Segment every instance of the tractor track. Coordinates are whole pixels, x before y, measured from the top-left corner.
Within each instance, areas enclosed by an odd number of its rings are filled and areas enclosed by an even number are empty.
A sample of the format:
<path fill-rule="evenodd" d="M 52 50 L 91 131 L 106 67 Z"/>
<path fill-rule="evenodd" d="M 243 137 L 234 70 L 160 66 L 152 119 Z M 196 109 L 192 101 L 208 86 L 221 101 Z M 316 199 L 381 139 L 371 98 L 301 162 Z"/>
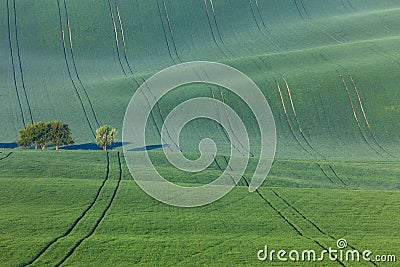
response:
<path fill-rule="evenodd" d="M 17 15 L 16 0 L 14 0 L 13 3 L 14 20 L 15 36 L 17 51 L 18 62 L 21 79 L 22 88 L 23 90 L 27 105 L 30 118 L 30 122 L 33 124 L 34 123 L 31 106 L 27 94 L 27 90 L 26 90 L 24 74 L 22 65 L 20 49 L 19 40 L 18 28 L 17 21 Z"/>
<path fill-rule="evenodd" d="M 119 44 L 119 40 L 117 28 L 115 19 L 112 7 L 111 2 L 110 0 L 107 0 L 108 2 L 110 17 L 113 25 L 113 29 L 115 37 L 115 44 L 118 61 L 124 76 L 128 76 L 127 75 L 125 68 L 124 68 L 121 60 Z"/>
<path fill-rule="evenodd" d="M 302 237 L 313 242 L 323 249 L 327 251 L 327 247 L 326 247 L 318 241 L 308 236 L 304 233 L 290 221 L 290 218 L 285 216 L 282 211 L 281 211 L 277 208 L 260 193 L 258 189 L 256 191 L 259 196 L 276 212 L 278 213 L 283 220 L 287 223 Z M 275 196 L 282 200 L 285 204 L 291 208 L 303 218 L 303 220 L 307 221 L 309 223 L 315 228 L 322 234 L 330 237 L 334 239 L 333 237 L 327 234 L 319 227 L 314 223 L 297 210 L 294 206 L 290 205 L 287 201 L 282 198 L 278 197 L 278 195 Z M 346 266 L 343 262 L 338 259 L 336 259 L 336 263 L 337 262 L 342 266 Z M 275 193 L 272 189 L 270 190 L 274 193 Z"/>
<path fill-rule="evenodd" d="M 304 22 L 305 20 L 305 18 L 302 12 L 301 11 L 298 3 L 297 0 L 293 0 L 294 3 L 300 17 Z"/>
<path fill-rule="evenodd" d="M 225 111 L 225 115 L 227 119 L 229 128 L 230 128 L 233 134 L 233 135 L 239 143 L 243 149 L 245 149 L 244 145 L 242 143 L 234 132 L 230 119 L 228 114 L 226 105 L 221 89 L 217 86 L 216 86 L 220 93 L 224 107 Z M 207 84 L 208 86 L 213 99 L 214 107 L 216 113 L 219 121 L 222 121 L 222 116 L 219 110 L 217 105 L 217 101 L 214 90 L 213 89 L 211 85 Z M 221 124 L 218 124 L 221 129 L 223 132 L 229 144 L 233 146 L 233 148 L 243 155 L 246 155 L 235 146 L 230 140 L 229 136 L 226 131 Z M 210 80 L 210 79 L 206 71 L 202 70 L 207 79 Z M 200 75 L 196 72 L 201 81 L 202 80 Z M 253 157 L 254 155 L 251 151 L 248 151 Z"/>
<path fill-rule="evenodd" d="M 9 0 L 6 0 L 7 17 L 8 35 L 9 47 L 11 59 L 13 74 L 14 88 L 16 93 L 17 99 L 18 102 L 21 115 L 22 123 L 25 128 L 26 124 L 25 117 L 22 106 L 20 92 L 19 94 L 18 88 L 16 70 L 14 58 L 14 53 L 12 45 L 11 34 L 11 24 L 10 19 L 11 21 L 10 13 Z"/>
<path fill-rule="evenodd" d="M 122 17 L 120 11 L 117 0 L 114 0 L 115 7 L 117 12 L 117 16 L 120 28 L 122 40 L 123 50 L 124 59 L 127 65 L 132 78 L 136 84 L 137 88 L 141 86 L 140 82 L 134 77 L 134 73 L 127 55 L 127 48 L 125 40 L 125 36 Z M 114 32 L 116 39 L 116 49 L 118 54 L 118 58 L 125 77 L 129 77 L 123 66 L 121 59 L 120 53 L 119 42 L 118 31 L 116 26 L 115 19 L 112 8 L 110 0 L 108 0 L 109 5 L 109 9 L 114 27 Z M 157 134 L 161 137 L 162 142 L 166 143 L 162 137 L 160 128 L 157 123 L 154 114 L 151 109 L 150 117 L 156 128 Z M 146 100 L 148 107 L 151 108 L 150 101 L 147 95 L 142 91 L 141 91 Z M 146 87 L 153 96 L 154 96 L 150 89 L 147 85 Z M 164 124 L 164 119 L 161 115 L 161 119 Z M 146 81 L 142 78 L 141 78 L 144 84 Z M 159 105 L 157 101 L 156 105 L 159 109 Z M 171 151 L 173 150 L 168 146 Z M 169 131 L 168 134 L 169 136 Z M 160 113 L 161 114 L 161 110 Z"/>
<path fill-rule="evenodd" d="M 118 19 L 120 28 L 122 41 L 123 45 L 124 58 L 127 64 L 129 70 L 132 75 L 133 75 L 133 72 L 129 61 L 127 55 L 127 50 L 125 40 L 125 36 L 124 31 L 123 24 L 119 8 L 117 1 L 118 0 L 114 0 L 114 2 L 116 9 Z M 136 82 L 137 82 L 135 78 L 134 78 Z"/>
<path fill-rule="evenodd" d="M 312 153 L 309 152 L 300 141 L 297 136 L 296 136 L 292 125 L 290 121 L 289 117 L 285 103 L 280 85 L 278 81 L 276 81 L 277 87 L 279 94 L 283 110 L 284 110 L 285 117 L 289 127 L 291 133 L 294 138 L 300 147 L 308 154 L 313 157 Z"/>
<path fill-rule="evenodd" d="M 179 62 L 183 62 L 182 61 L 178 53 L 178 52 L 176 44 L 175 39 L 172 28 L 171 19 L 170 21 L 168 10 L 166 5 L 165 0 L 163 0 L 163 6 L 165 14 L 167 21 L 167 23 L 171 38 L 175 54 L 179 61 Z"/>
<path fill-rule="evenodd" d="M 292 96 L 290 88 L 288 83 L 284 76 L 282 76 L 283 81 L 284 80 L 289 98 L 292 110 L 293 113 L 296 121 L 297 126 L 302 138 L 311 149 L 313 151 L 320 156 L 325 159 L 326 157 L 319 152 L 314 148 L 306 137 L 301 126 L 299 119 L 296 112 Z"/>
<path fill-rule="evenodd" d="M 215 26 L 216 27 L 216 31 L 222 44 L 229 53 L 231 56 L 235 57 L 235 55 L 228 47 L 223 40 L 220 29 L 219 28 L 218 23 L 216 18 L 215 9 L 214 7 L 213 0 L 208 0 L 210 1 L 211 9 Z"/>
<path fill-rule="evenodd" d="M 172 55 L 171 49 L 168 41 L 167 32 L 166 32 L 164 20 L 163 20 L 160 6 L 158 0 L 157 0 L 157 4 L 158 10 L 159 15 L 162 26 L 164 37 L 168 52 L 171 59 L 174 64 L 176 64 L 176 62 Z"/>
<path fill-rule="evenodd" d="M 335 241 L 339 240 L 335 237 L 327 233 L 323 230 L 317 224 L 307 217 L 298 209 L 292 204 L 280 195 L 273 189 L 270 189 L 273 194 L 278 198 L 280 199 L 289 207 L 299 215 L 306 221 L 312 225 L 317 231 L 326 236 L 330 238 Z M 346 244 L 349 245 L 347 246 L 355 250 L 360 251 L 360 250 L 350 244 Z M 371 261 L 370 262 L 371 264 L 375 266 L 378 266 L 375 262 Z M 343 266 L 345 266 L 344 263 L 337 259 L 338 262 Z M 316 242 L 319 245 L 323 248 L 326 249 L 320 243 Z M 308 238 L 309 240 L 313 240 L 314 239 Z"/>
<path fill-rule="evenodd" d="M 296 135 L 293 127 L 290 121 L 289 115 L 287 110 L 281 89 L 278 81 L 276 81 L 283 109 L 285 114 L 286 120 L 288 124 L 292 135 L 301 148 L 314 159 L 318 160 L 315 154 L 319 155 L 326 161 L 326 157 L 315 149 L 311 144 L 308 139 L 305 135 L 302 128 L 298 117 L 296 112 L 294 103 L 290 88 L 286 79 L 282 75 L 282 79 L 284 80 L 289 98 L 293 114 L 295 118 L 297 126 L 302 138 L 308 146 L 314 153 L 312 153 L 304 146 L 300 140 Z M 318 167 L 322 172 L 326 178 L 328 178 L 330 182 L 335 183 L 329 176 L 323 168 L 319 162 L 317 162 Z M 337 174 L 333 167 L 329 163 L 328 165 L 330 169 L 341 183 L 347 185 L 343 181 Z"/>
<path fill-rule="evenodd" d="M 310 237 L 309 237 L 299 228 L 292 222 L 291 222 L 290 218 L 284 215 L 283 212 L 276 207 L 257 189 L 255 191 L 260 198 L 272 209 L 300 236 L 307 239 L 313 242 L 325 250 L 327 250 L 327 248 L 322 244 L 318 241 Z M 292 206 L 289 206 L 288 202 L 284 201 L 285 205 L 287 205 L 290 207 L 296 212 L 306 221 L 312 225 L 314 227 L 321 233 L 332 238 L 331 236 L 327 234 L 319 227 L 314 223 L 299 212 L 300 211 L 296 209 Z M 346 266 L 343 262 L 338 259 L 335 260 L 342 266 Z M 247 179 L 243 176 L 245 182 L 249 187 L 249 183 Z M 270 190 L 274 193 L 272 189 Z"/>
<path fill-rule="evenodd" d="M 313 151 L 318 155 L 322 157 L 326 161 L 326 157 L 321 153 L 314 148 L 311 144 L 307 137 L 305 135 L 300 123 L 300 121 L 296 112 L 294 103 L 290 88 L 288 83 L 284 76 L 282 76 L 283 81 L 284 80 L 288 94 L 292 109 L 292 111 L 295 117 L 296 123 L 298 127 L 298 129 L 301 134 L 302 138 L 310 148 Z M 337 174 L 333 167 L 329 164 L 328 165 L 329 167 L 332 172 L 335 176 L 342 184 L 346 185 L 343 181 Z M 320 163 L 317 163 L 324 175 L 333 183 L 333 181 L 327 174 L 323 169 Z M 317 157 L 314 158 L 317 159 Z"/>
<path fill-rule="evenodd" d="M 256 8 L 253 7 L 253 3 L 252 0 L 249 0 L 249 3 L 252 16 L 256 24 L 258 30 L 268 41 L 273 46 L 279 51 L 284 51 L 277 43 L 276 45 L 276 40 L 273 36 L 272 38 L 272 34 L 268 29 L 265 24 L 258 6 L 258 0 L 256 3 Z M 263 26 L 262 28 L 256 17 L 256 13 L 255 13 L 254 9 L 257 9 Z M 268 32 L 266 33 L 261 29 L 263 29 Z"/>
<path fill-rule="evenodd" d="M 221 89 L 218 87 L 219 92 L 221 97 L 222 103 L 223 103 L 226 116 L 229 126 L 232 132 L 232 133 L 243 149 L 248 151 L 251 157 L 254 157 L 254 154 L 249 150 L 251 149 L 246 149 L 243 144 L 237 136 L 232 126 L 232 125 L 227 108 L 227 107 L 224 96 Z"/>
<path fill-rule="evenodd" d="M 217 47 L 225 57 L 229 59 L 229 57 L 225 52 L 220 46 L 216 39 L 214 31 L 212 25 L 211 21 L 208 7 L 207 2 L 206 0 L 203 0 L 204 5 L 207 18 L 209 26 L 212 36 L 212 38 Z M 222 41 L 222 38 L 221 39 Z"/>
<path fill-rule="evenodd" d="M 76 63 L 73 46 L 71 26 L 69 18 L 69 14 L 67 5 L 66 0 L 63 0 L 65 12 L 66 22 L 67 20 L 68 37 L 72 62 L 73 63 L 74 71 L 79 82 L 82 88 L 88 102 L 94 118 L 98 127 L 100 127 L 101 123 L 98 118 L 95 111 L 94 107 L 88 93 L 86 88 L 83 83 L 80 77 L 78 69 Z"/>
<path fill-rule="evenodd" d="M 354 103 L 351 97 L 350 91 L 346 82 L 342 74 L 340 72 L 339 75 L 342 81 L 347 94 L 348 99 L 352 110 L 353 116 L 355 120 L 358 127 L 360 133 L 363 139 L 368 146 L 379 155 L 383 157 L 385 157 L 379 151 L 374 148 L 368 140 L 363 130 L 362 129 L 359 118 L 358 117 L 355 108 Z"/>
<path fill-rule="evenodd" d="M 75 82 L 72 76 L 70 65 L 67 55 L 67 52 L 65 38 L 65 33 L 63 23 L 62 15 L 61 11 L 60 0 L 57 0 L 58 13 L 59 17 L 59 23 L 62 40 L 62 42 L 64 58 L 66 64 L 67 72 L 76 94 L 78 98 L 83 112 L 86 120 L 89 126 L 91 132 L 94 137 L 96 136 L 92 124 L 89 119 L 87 111 L 83 102 L 83 100 Z"/>
<path fill-rule="evenodd" d="M 360 95 L 355 82 L 352 76 L 350 74 L 349 77 L 353 85 L 354 90 L 357 96 L 358 101 L 364 118 L 366 124 L 369 132 L 373 140 L 380 149 L 390 156 L 394 158 L 396 157 L 394 156 L 385 149 L 377 140 L 374 134 L 370 125 L 364 109 Z"/>
<path fill-rule="evenodd" d="M 9 152 L 8 154 L 0 158 L 0 161 L 4 160 L 10 157 L 13 153 L 14 152 Z"/>
<path fill-rule="evenodd" d="M 86 208 L 77 218 L 72 224 L 63 234 L 58 236 L 55 238 L 39 251 L 39 253 L 30 260 L 25 266 L 31 265 L 35 263 L 49 248 L 59 240 L 63 238 L 68 236 L 75 228 L 77 225 L 93 207 L 98 199 L 106 183 L 109 179 L 110 165 L 110 161 L 109 152 L 107 152 L 106 155 L 107 162 L 106 173 L 105 177 L 102 182 L 96 193 L 95 197 L 94 198 L 89 204 Z"/>
<path fill-rule="evenodd" d="M 327 179 L 332 183 L 334 183 L 334 182 L 327 174 L 324 169 L 323 169 L 321 164 L 317 162 L 318 163 L 316 163 L 319 168 Z"/>
<path fill-rule="evenodd" d="M 91 231 L 77 242 L 61 261 L 56 264 L 55 266 L 59 266 L 69 259 L 72 255 L 79 247 L 83 242 L 92 236 L 100 224 L 111 207 L 117 194 L 120 184 L 122 180 L 122 168 L 120 156 L 120 152 L 118 152 L 117 155 L 118 162 L 119 174 L 117 185 L 114 190 L 111 198 L 108 204 L 104 210 L 103 211 L 100 217 L 99 217 Z"/>

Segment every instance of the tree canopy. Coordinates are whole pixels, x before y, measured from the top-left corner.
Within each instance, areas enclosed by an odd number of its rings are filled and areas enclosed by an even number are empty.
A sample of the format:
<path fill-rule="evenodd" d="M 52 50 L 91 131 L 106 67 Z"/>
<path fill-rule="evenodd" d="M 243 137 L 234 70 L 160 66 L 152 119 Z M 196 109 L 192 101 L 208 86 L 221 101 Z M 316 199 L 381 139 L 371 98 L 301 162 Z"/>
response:
<path fill-rule="evenodd" d="M 117 130 L 114 128 L 112 128 L 108 125 L 103 125 L 103 126 L 96 130 L 96 144 L 104 150 L 107 150 L 107 146 L 111 146 L 115 141 L 116 139 Z"/>
<path fill-rule="evenodd" d="M 55 146 L 57 151 L 61 145 L 68 145 L 74 143 L 71 130 L 68 125 L 63 123 L 59 121 L 53 121 L 51 122 L 39 122 L 32 124 L 27 125 L 25 128 L 19 131 L 19 136 L 20 138 L 17 142 L 18 145 L 24 147 L 29 147 L 34 146 L 36 150 L 40 146 L 43 151 L 49 143 Z"/>

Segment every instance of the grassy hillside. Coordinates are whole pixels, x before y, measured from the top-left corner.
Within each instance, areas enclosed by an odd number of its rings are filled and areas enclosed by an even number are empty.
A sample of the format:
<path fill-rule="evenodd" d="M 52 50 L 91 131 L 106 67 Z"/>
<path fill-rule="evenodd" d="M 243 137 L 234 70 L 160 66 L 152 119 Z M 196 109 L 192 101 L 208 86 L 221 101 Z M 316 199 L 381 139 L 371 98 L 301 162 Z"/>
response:
<path fill-rule="evenodd" d="M 337 158 L 390 158 L 389 154 L 398 154 L 399 137 L 397 122 L 400 112 L 397 100 L 399 96 L 397 71 L 400 63 L 398 47 L 400 28 L 398 1 L 330 1 L 329 5 L 314 1 L 218 1 L 214 3 L 199 1 L 138 1 L 134 3 L 127 1 L 42 1 L 34 3 L 10 0 L 3 1 L 0 16 L 0 52 L 3 59 L 0 64 L 1 72 L 1 113 L 3 125 L 0 138 L 3 143 L 16 141 L 18 128 L 32 121 L 60 119 L 70 124 L 79 143 L 93 142 L 92 131 L 100 124 L 109 123 L 121 129 L 124 112 L 130 98 L 143 79 L 163 68 L 176 63 L 195 60 L 209 60 L 222 62 L 235 67 L 251 77 L 264 92 L 273 110 L 278 130 L 278 155 L 284 157 L 315 157 L 307 142 L 324 157 Z M 282 78 L 288 80 L 299 121 L 307 141 L 299 133 Z M 209 87 L 181 88 L 185 95 L 202 95 L 211 97 Z M 277 79 L 284 89 L 283 96 L 294 135 L 290 129 L 284 113 L 276 84 Z M 178 103 L 173 96 L 160 103 L 162 112 L 166 113 Z M 361 129 L 357 125 L 340 73 L 345 78 Z M 368 122 L 368 128 L 349 75 L 354 79 Z M 231 105 L 237 101 L 226 91 L 226 102 Z M 159 128 L 162 121 L 156 110 L 154 114 Z M 195 150 L 198 144 L 187 145 L 188 150 Z M 239 105 L 239 113 L 246 114 L 243 105 Z M 189 140 L 196 134 L 188 131 Z M 249 122 L 250 128 L 254 128 L 254 122 Z"/>

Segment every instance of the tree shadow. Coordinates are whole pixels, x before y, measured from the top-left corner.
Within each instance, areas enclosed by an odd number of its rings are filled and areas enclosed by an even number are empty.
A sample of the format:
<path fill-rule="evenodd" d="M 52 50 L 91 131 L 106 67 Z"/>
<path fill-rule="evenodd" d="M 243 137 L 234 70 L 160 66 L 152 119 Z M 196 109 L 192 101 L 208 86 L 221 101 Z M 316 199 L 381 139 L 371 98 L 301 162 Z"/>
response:
<path fill-rule="evenodd" d="M 170 146 L 167 144 L 158 144 L 156 145 L 150 145 L 143 147 L 135 148 L 127 150 L 130 151 L 137 152 L 142 151 L 148 151 L 157 149 Z"/>
<path fill-rule="evenodd" d="M 66 146 L 60 147 L 60 149 L 65 150 L 101 150 L 101 148 L 94 143 L 85 143 L 83 144 L 78 144 Z M 127 142 L 123 143 L 124 142 L 117 142 L 112 145 L 107 147 L 109 149 L 113 149 L 121 147 L 124 145 L 128 144 Z"/>
<path fill-rule="evenodd" d="M 0 143 L 0 149 L 13 149 L 18 147 L 17 143 L 13 142 L 9 143 Z"/>

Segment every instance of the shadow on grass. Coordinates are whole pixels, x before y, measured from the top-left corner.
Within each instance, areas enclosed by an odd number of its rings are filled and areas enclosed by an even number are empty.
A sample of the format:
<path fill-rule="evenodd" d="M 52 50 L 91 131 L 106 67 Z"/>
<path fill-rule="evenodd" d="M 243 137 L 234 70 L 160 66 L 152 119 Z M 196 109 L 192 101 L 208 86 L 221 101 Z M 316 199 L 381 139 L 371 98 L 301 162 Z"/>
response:
<path fill-rule="evenodd" d="M 136 148 L 127 150 L 130 151 L 135 151 L 133 152 L 142 151 L 148 151 L 157 149 L 165 147 L 167 147 L 170 145 L 165 145 L 160 144 L 156 145 L 151 145 L 143 147 Z"/>
<path fill-rule="evenodd" d="M 82 144 L 78 144 L 60 147 L 60 150 L 101 150 L 100 146 L 99 148 L 95 143 L 86 143 Z M 131 149 L 128 151 L 134 151 L 138 152 L 143 151 L 149 151 L 165 147 L 167 147 L 170 145 L 166 145 L 158 144 L 156 145 L 148 145 L 148 146 Z M 18 148 L 18 145 L 14 142 L 12 143 L 0 143 L 0 149 L 13 149 Z M 122 147 L 123 145 L 130 144 L 126 142 L 125 143 L 121 142 L 117 142 L 107 148 L 110 149 L 114 149 Z M 47 149 L 51 149 L 49 150 L 56 149 L 52 146 L 48 146 Z"/>
<path fill-rule="evenodd" d="M 94 143 L 85 143 L 83 144 L 79 144 L 67 146 L 60 147 L 60 149 L 65 150 L 101 150 L 101 148 Z M 125 144 L 127 144 L 126 142 L 124 143 L 120 142 L 117 142 L 112 145 L 113 146 L 106 147 L 109 149 L 113 149 L 121 147 Z"/>
<path fill-rule="evenodd" d="M 13 142 L 11 143 L 0 143 L 0 149 L 13 149 L 18 147 L 17 143 Z"/>

